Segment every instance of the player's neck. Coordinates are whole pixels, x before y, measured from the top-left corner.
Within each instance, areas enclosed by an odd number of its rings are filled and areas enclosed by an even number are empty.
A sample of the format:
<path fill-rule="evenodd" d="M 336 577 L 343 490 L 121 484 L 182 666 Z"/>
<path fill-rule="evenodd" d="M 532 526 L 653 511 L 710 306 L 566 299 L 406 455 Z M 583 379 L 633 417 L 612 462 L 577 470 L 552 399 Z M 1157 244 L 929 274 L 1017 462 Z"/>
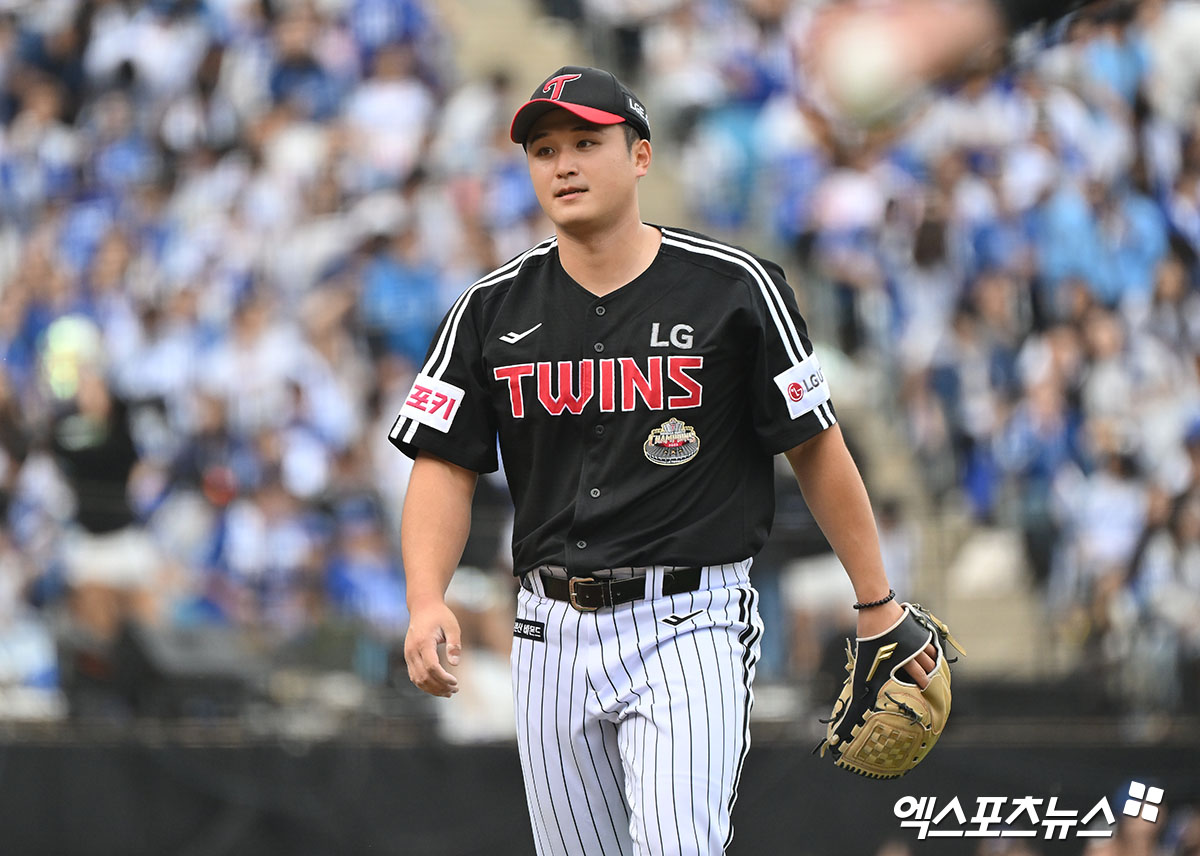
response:
<path fill-rule="evenodd" d="M 567 274 L 585 289 L 599 296 L 609 294 L 636 278 L 648 268 L 657 255 L 662 237 L 660 230 L 642 223 L 638 216 L 614 228 L 595 233 L 580 234 L 562 229 L 558 229 L 558 249 L 560 262 Z"/>

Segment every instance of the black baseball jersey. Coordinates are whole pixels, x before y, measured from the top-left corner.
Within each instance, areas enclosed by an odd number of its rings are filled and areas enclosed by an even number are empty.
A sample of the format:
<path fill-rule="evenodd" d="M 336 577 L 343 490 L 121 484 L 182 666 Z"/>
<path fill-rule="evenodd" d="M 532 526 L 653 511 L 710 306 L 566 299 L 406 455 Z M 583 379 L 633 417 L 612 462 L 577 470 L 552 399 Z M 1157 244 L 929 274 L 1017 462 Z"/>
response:
<path fill-rule="evenodd" d="M 516 510 L 513 539 L 515 573 L 546 564 L 565 566 L 572 572 L 656 564 L 704 565 L 738 561 L 755 554 L 767 539 L 774 511 L 772 456 L 800 444 L 836 422 L 829 390 L 791 291 L 779 267 L 744 250 L 680 229 L 664 228 L 661 248 L 646 272 L 617 290 L 599 298 L 575 282 L 561 266 L 555 238 L 545 241 L 474 284 L 457 301 L 443 321 L 390 435 L 393 444 L 412 457 L 421 449 L 478 473 L 497 469 L 497 436 Z"/>

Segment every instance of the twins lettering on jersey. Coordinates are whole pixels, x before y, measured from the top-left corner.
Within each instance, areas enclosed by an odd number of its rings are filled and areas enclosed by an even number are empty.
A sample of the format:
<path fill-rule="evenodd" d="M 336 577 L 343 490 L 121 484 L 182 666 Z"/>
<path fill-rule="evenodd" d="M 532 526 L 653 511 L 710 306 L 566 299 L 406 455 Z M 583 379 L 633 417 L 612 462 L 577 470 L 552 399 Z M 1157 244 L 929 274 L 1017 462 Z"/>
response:
<path fill-rule="evenodd" d="M 703 386 L 693 374 L 703 368 L 704 357 L 688 355 L 649 356 L 643 364 L 631 357 L 627 357 L 550 362 L 529 362 L 497 367 L 493 370 L 494 380 L 507 385 L 511 416 L 519 420 L 527 414 L 527 398 L 535 400 L 552 416 L 579 415 L 593 398 L 597 398 L 601 412 L 634 411 L 640 404 L 653 411 L 696 408 L 701 406 Z"/>
<path fill-rule="evenodd" d="M 494 368 L 493 379 L 507 386 L 511 416 L 517 420 L 526 417 L 528 396 L 537 401 L 550 416 L 580 415 L 593 398 L 598 398 L 601 412 L 631 412 L 640 404 L 652 411 L 688 409 L 702 406 L 703 384 L 693 375 L 704 367 L 703 355 L 668 355 L 647 357 L 644 364 L 632 357 L 518 363 Z M 450 429 L 465 392 L 453 384 L 422 374 L 417 377 L 400 415 L 444 433 Z M 786 402 L 792 420 L 812 411 L 830 399 L 829 388 L 818 359 L 812 354 L 799 365 L 792 366 L 773 378 Z M 690 337 L 677 327 L 671 335 Z"/>

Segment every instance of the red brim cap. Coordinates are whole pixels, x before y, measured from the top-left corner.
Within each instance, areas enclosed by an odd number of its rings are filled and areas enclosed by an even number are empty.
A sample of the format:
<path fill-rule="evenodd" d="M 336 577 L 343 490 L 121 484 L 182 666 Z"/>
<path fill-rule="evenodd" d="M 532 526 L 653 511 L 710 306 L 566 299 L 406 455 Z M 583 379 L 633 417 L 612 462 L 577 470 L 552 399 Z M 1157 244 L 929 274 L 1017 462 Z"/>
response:
<path fill-rule="evenodd" d="M 516 112 L 510 128 L 510 138 L 513 143 L 524 144 L 533 125 L 545 114 L 556 108 L 562 108 L 596 125 L 609 125 L 622 123 L 626 121 L 625 117 L 596 108 L 564 101 L 538 98 L 528 101 Z"/>

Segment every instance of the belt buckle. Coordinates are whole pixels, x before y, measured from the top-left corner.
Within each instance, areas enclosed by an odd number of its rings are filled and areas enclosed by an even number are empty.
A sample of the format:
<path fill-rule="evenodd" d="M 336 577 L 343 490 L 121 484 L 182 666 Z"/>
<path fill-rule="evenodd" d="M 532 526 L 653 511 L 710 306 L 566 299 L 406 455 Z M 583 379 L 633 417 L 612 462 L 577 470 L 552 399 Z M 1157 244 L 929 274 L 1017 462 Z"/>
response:
<path fill-rule="evenodd" d="M 571 577 L 568 581 L 568 601 L 573 608 L 582 613 L 598 611 L 599 607 L 590 607 L 584 606 L 578 603 L 575 587 L 577 582 L 596 582 L 595 578 L 591 577 Z"/>

